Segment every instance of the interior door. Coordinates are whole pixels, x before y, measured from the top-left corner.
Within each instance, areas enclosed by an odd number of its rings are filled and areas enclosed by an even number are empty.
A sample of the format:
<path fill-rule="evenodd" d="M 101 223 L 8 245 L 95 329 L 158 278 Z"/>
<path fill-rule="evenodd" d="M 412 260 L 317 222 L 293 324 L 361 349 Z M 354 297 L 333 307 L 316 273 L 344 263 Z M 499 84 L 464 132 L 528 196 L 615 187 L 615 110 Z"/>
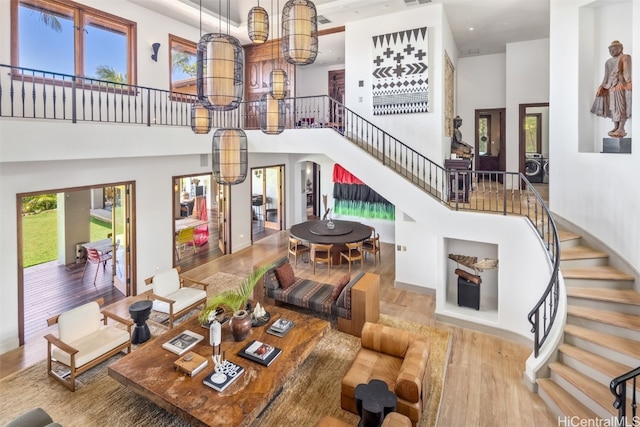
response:
<path fill-rule="evenodd" d="M 124 295 L 131 295 L 131 253 L 130 249 L 131 243 L 131 190 L 130 185 L 118 185 L 111 188 L 115 199 L 112 206 L 112 239 L 113 249 L 112 253 L 113 259 L 112 265 L 113 269 L 114 286 Z"/>
<path fill-rule="evenodd" d="M 281 230 L 282 228 L 283 207 L 282 186 L 282 176 L 283 166 L 275 166 L 273 167 L 265 168 L 265 179 L 263 180 L 264 190 L 263 194 L 265 195 L 266 201 L 264 205 L 265 209 L 265 227 L 274 230 Z"/>
<path fill-rule="evenodd" d="M 476 155 L 475 164 L 475 170 L 482 171 L 506 171 L 505 136 L 505 109 L 486 109 L 475 111 L 475 151 Z"/>
<path fill-rule="evenodd" d="M 216 183 L 214 184 L 217 188 L 218 214 L 218 226 L 219 234 L 218 246 L 222 254 L 230 253 L 230 247 L 231 243 L 230 236 L 230 186 L 226 185 L 220 185 Z"/>

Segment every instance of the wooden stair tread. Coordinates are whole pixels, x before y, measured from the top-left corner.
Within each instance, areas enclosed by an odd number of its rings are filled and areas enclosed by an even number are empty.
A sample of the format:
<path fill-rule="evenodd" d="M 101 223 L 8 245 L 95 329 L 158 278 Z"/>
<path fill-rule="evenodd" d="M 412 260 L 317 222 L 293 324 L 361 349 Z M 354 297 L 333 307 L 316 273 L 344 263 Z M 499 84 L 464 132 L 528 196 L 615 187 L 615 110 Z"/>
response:
<path fill-rule="evenodd" d="M 565 333 L 615 351 L 617 351 L 633 358 L 640 359 L 640 341 L 636 341 L 629 339 L 595 331 L 575 325 L 570 324 L 566 324 L 564 329 Z"/>
<path fill-rule="evenodd" d="M 591 259 L 596 258 L 608 258 L 609 255 L 605 252 L 599 251 L 589 247 L 581 246 L 574 246 L 576 247 L 565 248 L 561 249 L 560 259 L 563 260 Z"/>
<path fill-rule="evenodd" d="M 576 399 L 553 380 L 544 378 L 546 379 L 538 379 L 537 383 L 555 403 L 564 415 L 570 418 L 575 416 L 581 419 L 592 420 L 598 418 L 596 414 Z"/>
<path fill-rule="evenodd" d="M 553 362 L 549 364 L 549 368 L 570 383 L 579 390 L 608 411 L 613 415 L 617 415 L 617 411 L 613 406 L 614 397 L 607 386 L 605 386 L 594 380 L 582 374 L 576 370 L 568 366 L 558 362 Z"/>
<path fill-rule="evenodd" d="M 576 268 L 560 269 L 564 278 L 572 279 L 613 280 L 634 280 L 634 277 L 610 266 L 593 266 L 595 267 L 581 268 Z"/>
<path fill-rule="evenodd" d="M 558 230 L 558 235 L 560 242 L 579 239 L 581 238 L 581 235 L 576 233 L 571 232 L 566 230 Z"/>
<path fill-rule="evenodd" d="M 621 303 L 632 305 L 640 305 L 640 293 L 634 290 L 620 289 L 592 288 L 570 287 L 566 287 L 567 296 L 572 297 L 603 301 Z"/>
<path fill-rule="evenodd" d="M 589 307 L 583 307 L 572 305 L 568 305 L 567 310 L 568 314 L 595 321 L 628 329 L 640 331 L 640 316 L 629 314 L 591 308 Z"/>
<path fill-rule="evenodd" d="M 569 344 L 564 343 L 557 349 L 562 353 L 567 355 L 600 372 L 611 379 L 615 378 L 628 372 L 632 369 L 631 367 L 574 346 Z"/>

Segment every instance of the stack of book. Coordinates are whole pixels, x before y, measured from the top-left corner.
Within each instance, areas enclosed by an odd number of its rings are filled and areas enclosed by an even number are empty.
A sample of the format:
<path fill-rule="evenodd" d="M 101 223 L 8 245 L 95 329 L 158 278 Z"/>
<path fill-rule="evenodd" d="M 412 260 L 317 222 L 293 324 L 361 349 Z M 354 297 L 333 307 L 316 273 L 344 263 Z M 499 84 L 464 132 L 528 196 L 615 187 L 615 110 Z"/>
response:
<path fill-rule="evenodd" d="M 240 356 L 259 363 L 265 366 L 269 366 L 281 353 L 281 349 L 259 341 L 254 340 L 242 349 L 239 354 Z"/>
<path fill-rule="evenodd" d="M 204 339 L 204 336 L 195 333 L 189 330 L 185 330 L 185 331 L 168 341 L 161 346 L 166 349 L 179 355 L 182 355 L 192 348 L 198 343 Z"/>
<path fill-rule="evenodd" d="M 175 361 L 174 365 L 177 370 L 186 374 L 193 377 L 202 370 L 208 365 L 208 359 L 194 352 L 190 351 Z"/>
<path fill-rule="evenodd" d="M 226 360 L 222 365 L 217 367 L 214 371 L 207 375 L 203 380 L 203 384 L 217 391 L 222 392 L 244 372 L 244 368 L 228 360 Z"/>
<path fill-rule="evenodd" d="M 290 329 L 294 326 L 294 322 L 288 319 L 280 318 L 273 323 L 267 330 L 268 333 L 281 337 L 282 337 L 288 333 Z"/>

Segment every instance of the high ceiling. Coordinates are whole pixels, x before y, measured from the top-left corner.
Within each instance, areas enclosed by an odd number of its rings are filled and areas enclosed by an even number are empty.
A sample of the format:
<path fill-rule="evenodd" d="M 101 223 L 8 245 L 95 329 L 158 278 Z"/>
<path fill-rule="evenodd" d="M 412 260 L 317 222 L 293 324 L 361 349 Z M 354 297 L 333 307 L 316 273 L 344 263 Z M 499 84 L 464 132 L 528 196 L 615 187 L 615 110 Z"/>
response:
<path fill-rule="evenodd" d="M 549 34 L 549 0 L 314 0 L 319 18 L 319 30 L 328 29 L 341 26 L 348 22 L 384 15 L 397 11 L 423 8 L 432 3 L 442 3 L 459 51 L 460 57 L 491 54 L 504 52 L 507 43 L 547 38 Z M 247 17 L 250 9 L 258 4 L 268 11 L 273 29 L 279 18 L 271 12 L 281 10 L 287 0 L 202 0 L 202 20 L 203 32 L 218 32 L 221 25 L 221 31 L 235 36 L 244 44 L 250 43 L 247 34 Z M 200 0 L 128 0 L 141 6 L 172 17 L 195 26 L 199 26 Z M 319 44 L 318 66 L 344 62 L 344 40 L 341 35 L 323 36 Z"/>

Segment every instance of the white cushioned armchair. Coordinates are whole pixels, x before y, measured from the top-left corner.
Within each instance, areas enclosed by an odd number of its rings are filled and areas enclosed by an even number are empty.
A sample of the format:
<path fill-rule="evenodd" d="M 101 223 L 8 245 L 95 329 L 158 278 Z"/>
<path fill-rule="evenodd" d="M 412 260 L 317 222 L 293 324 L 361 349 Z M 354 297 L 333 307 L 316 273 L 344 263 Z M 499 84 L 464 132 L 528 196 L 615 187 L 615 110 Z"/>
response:
<path fill-rule="evenodd" d="M 131 351 L 131 328 L 133 321 L 129 319 L 125 319 L 107 311 L 100 311 L 100 305 L 105 301 L 101 298 L 96 301 L 91 302 L 75 308 L 52 318 L 48 319 L 49 326 L 58 324 L 58 338 L 51 333 L 44 337 L 48 343 L 47 358 L 48 362 L 47 366 L 48 374 L 71 390 L 75 392 L 75 380 L 77 376 L 111 357 L 125 349 L 129 352 Z M 53 371 L 53 361 L 70 368 L 69 379 Z M 108 317 L 126 326 L 125 330 L 107 324 Z"/>
<path fill-rule="evenodd" d="M 206 303 L 207 296 L 206 289 L 209 284 L 192 279 L 179 274 L 180 270 L 178 266 L 170 270 L 165 271 L 145 280 L 145 283 L 153 287 L 150 299 L 153 299 L 153 310 L 168 314 L 169 316 L 169 328 L 173 328 L 174 320 L 202 304 Z M 188 282 L 202 286 L 205 289 L 198 289 L 191 286 L 186 286 Z"/>

